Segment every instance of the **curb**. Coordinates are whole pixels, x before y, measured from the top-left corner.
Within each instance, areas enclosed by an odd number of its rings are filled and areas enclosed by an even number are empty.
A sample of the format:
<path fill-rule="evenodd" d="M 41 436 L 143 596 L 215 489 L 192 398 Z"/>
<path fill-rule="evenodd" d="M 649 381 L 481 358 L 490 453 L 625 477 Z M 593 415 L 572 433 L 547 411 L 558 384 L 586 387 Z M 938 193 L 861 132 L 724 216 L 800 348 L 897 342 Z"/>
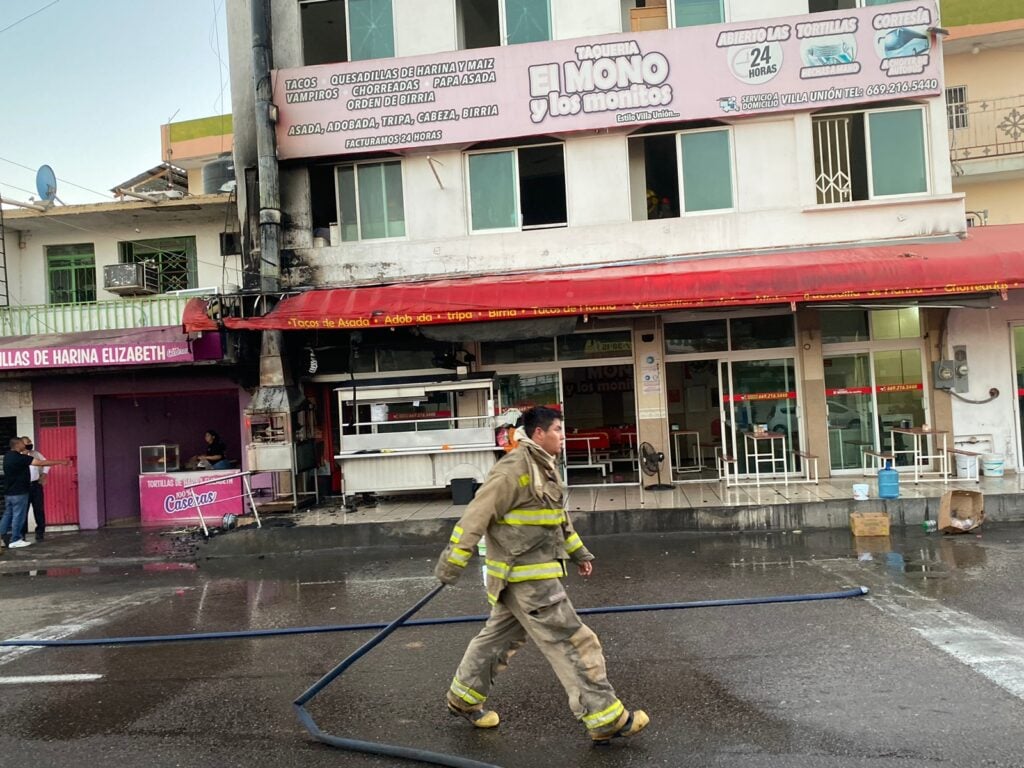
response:
<path fill-rule="evenodd" d="M 889 513 L 892 526 L 914 526 L 937 516 L 941 498 L 935 497 L 855 502 L 845 499 L 772 505 L 658 509 L 629 509 L 612 511 L 571 513 L 574 525 L 581 536 L 638 533 L 696 532 L 702 533 L 766 531 L 848 529 L 850 511 L 882 511 Z M 312 526 L 266 526 L 260 529 L 249 527 L 220 534 L 200 544 L 195 553 L 199 559 L 284 555 L 320 550 L 426 545 L 444 546 L 456 518 L 440 518 L 429 520 L 353 523 Z M 1019 494 L 992 494 L 985 497 L 986 522 L 1024 522 L 1024 497 Z"/>

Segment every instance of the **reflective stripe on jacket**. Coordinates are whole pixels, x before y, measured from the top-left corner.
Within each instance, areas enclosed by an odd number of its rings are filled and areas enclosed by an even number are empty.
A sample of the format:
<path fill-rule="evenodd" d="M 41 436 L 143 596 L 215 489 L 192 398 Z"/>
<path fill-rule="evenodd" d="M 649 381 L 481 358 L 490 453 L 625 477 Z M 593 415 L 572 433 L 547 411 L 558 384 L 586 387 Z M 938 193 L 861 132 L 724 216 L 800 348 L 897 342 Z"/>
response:
<path fill-rule="evenodd" d="M 488 598 L 492 604 L 497 601 L 505 584 L 559 578 L 566 574 L 565 561 L 582 562 L 593 558 L 572 526 L 571 520 L 563 505 L 564 491 L 557 471 L 531 454 L 536 449 L 524 444 L 501 459 L 494 467 L 459 521 L 454 527 L 447 546 L 435 569 L 438 577 L 451 582 L 465 569 L 479 540 L 486 535 L 487 543 L 486 578 Z"/>

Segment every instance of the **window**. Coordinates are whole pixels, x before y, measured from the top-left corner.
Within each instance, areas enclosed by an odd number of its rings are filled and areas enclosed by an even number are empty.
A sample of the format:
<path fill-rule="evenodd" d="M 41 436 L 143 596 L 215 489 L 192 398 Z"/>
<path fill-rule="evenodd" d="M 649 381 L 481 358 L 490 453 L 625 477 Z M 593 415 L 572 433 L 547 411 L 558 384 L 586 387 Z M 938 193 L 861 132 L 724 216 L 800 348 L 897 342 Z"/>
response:
<path fill-rule="evenodd" d="M 946 87 L 945 91 L 948 130 L 964 129 L 968 127 L 967 89 L 966 85 Z"/>
<path fill-rule="evenodd" d="M 119 243 L 121 263 L 136 263 L 149 261 L 156 265 L 158 272 L 158 289 L 161 293 L 198 287 L 197 271 L 196 242 L 194 237 L 179 237 L 127 242 Z"/>
<path fill-rule="evenodd" d="M 816 13 L 843 10 L 889 4 L 901 0 L 809 0 L 809 13 Z"/>
<path fill-rule="evenodd" d="M 729 128 L 709 128 L 678 133 L 635 136 L 630 139 L 629 147 L 634 215 L 635 220 L 678 217 L 682 214 L 730 209 L 734 207 L 731 132 Z"/>
<path fill-rule="evenodd" d="M 405 237 L 404 204 L 401 165 L 400 161 L 366 163 L 340 166 L 337 170 L 337 186 L 340 205 L 339 222 L 343 242 L 362 240 Z"/>
<path fill-rule="evenodd" d="M 505 25 L 504 38 L 507 45 L 552 40 L 549 0 L 501 0 L 503 8 Z"/>
<path fill-rule="evenodd" d="M 468 164 L 471 231 L 526 229 L 565 226 L 567 222 L 566 189 L 563 150 L 561 143 L 468 154 Z"/>
<path fill-rule="evenodd" d="M 457 5 L 458 20 L 460 35 L 460 49 L 472 49 L 499 46 L 501 41 L 499 0 L 458 0 Z"/>
<path fill-rule="evenodd" d="M 349 60 L 354 61 L 394 57 L 395 53 L 392 8 L 392 0 L 348 0 L 348 18 Z"/>
<path fill-rule="evenodd" d="M 318 64 L 391 57 L 395 56 L 392 5 L 392 0 L 301 0 L 300 13 L 304 62 L 306 66 Z"/>
<path fill-rule="evenodd" d="M 696 26 L 700 25 L 721 23 L 725 21 L 724 0 L 672 0 L 672 6 L 673 13 L 672 26 L 677 27 Z"/>
<path fill-rule="evenodd" d="M 96 298 L 96 276 L 94 250 L 93 244 L 75 244 L 77 245 L 46 246 L 49 298 L 49 303 L 56 304 L 94 302 Z"/>
<path fill-rule="evenodd" d="M 870 310 L 847 309 L 823 311 L 821 317 L 822 342 L 826 344 L 859 342 L 873 340 L 916 339 L 921 337 L 921 327 L 918 307 L 907 307 L 896 309 Z"/>
<path fill-rule="evenodd" d="M 552 38 L 550 8 L 550 0 L 457 0 L 458 23 L 461 48 L 468 49 L 551 40 Z"/>
<path fill-rule="evenodd" d="M 814 116 L 812 121 L 817 202 L 821 204 L 839 203 L 897 195 L 924 193 L 928 190 L 923 108 L 911 107 L 855 113 Z"/>

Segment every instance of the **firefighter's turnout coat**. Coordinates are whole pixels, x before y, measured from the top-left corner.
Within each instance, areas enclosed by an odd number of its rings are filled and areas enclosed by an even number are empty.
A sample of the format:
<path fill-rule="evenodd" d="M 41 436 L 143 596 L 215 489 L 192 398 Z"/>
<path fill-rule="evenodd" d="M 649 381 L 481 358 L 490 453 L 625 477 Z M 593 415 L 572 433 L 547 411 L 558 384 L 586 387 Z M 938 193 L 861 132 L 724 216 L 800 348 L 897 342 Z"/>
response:
<path fill-rule="evenodd" d="M 481 538 L 486 535 L 486 584 L 488 601 L 494 606 L 506 584 L 560 578 L 566 574 L 566 559 L 577 563 L 592 560 L 593 556 L 584 546 L 564 508 L 564 495 L 554 458 L 530 440 L 524 439 L 517 448 L 498 461 L 453 530 L 449 544 L 440 558 L 435 571 L 438 578 L 447 584 L 456 581 L 469 563 L 474 549 Z"/>

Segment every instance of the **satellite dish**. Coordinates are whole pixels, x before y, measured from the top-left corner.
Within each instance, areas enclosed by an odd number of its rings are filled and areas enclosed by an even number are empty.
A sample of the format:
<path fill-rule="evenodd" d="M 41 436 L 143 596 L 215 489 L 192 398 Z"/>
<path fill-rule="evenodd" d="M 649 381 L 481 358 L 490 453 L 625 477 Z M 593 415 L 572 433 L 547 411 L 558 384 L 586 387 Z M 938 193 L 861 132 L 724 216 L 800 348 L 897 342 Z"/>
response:
<path fill-rule="evenodd" d="M 57 182 L 55 174 L 51 167 L 47 165 L 43 165 L 37 170 L 36 181 L 36 190 L 41 200 L 47 202 L 53 202 L 56 196 L 57 188 L 56 184 Z"/>

